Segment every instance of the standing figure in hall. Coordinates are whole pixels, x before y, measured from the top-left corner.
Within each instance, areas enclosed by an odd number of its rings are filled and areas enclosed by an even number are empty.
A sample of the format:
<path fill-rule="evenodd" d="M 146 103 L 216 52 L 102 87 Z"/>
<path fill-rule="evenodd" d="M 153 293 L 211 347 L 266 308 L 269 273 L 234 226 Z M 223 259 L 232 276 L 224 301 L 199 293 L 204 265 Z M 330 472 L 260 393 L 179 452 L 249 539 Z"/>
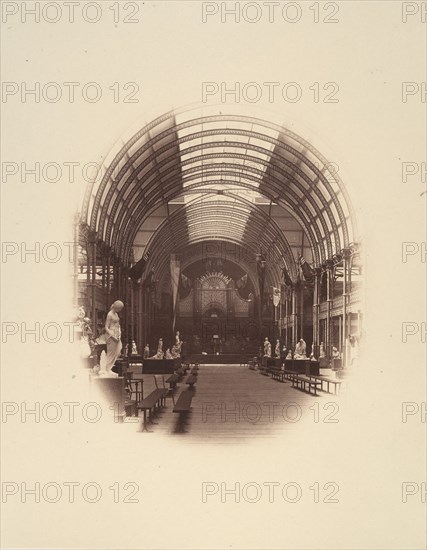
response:
<path fill-rule="evenodd" d="M 112 305 L 106 319 L 105 328 L 107 350 L 105 363 L 101 367 L 100 375 L 112 377 L 117 377 L 118 375 L 111 370 L 120 354 L 122 348 L 121 335 L 120 321 L 118 313 L 124 308 L 123 302 L 116 300 Z"/>
<path fill-rule="evenodd" d="M 267 357 L 271 357 L 272 349 L 271 344 L 268 339 L 268 337 L 265 337 L 264 344 L 264 356 Z"/>

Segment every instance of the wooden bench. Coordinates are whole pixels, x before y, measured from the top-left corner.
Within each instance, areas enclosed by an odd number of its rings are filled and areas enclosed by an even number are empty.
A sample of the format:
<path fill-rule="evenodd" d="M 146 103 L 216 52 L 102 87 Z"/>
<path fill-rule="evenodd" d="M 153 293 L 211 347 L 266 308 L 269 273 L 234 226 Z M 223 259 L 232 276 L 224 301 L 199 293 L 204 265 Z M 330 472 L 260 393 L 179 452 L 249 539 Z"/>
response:
<path fill-rule="evenodd" d="M 183 432 L 185 423 L 187 416 L 191 409 L 191 404 L 194 394 L 194 392 L 190 389 L 184 391 L 180 394 L 178 399 L 174 406 L 173 411 L 174 413 L 178 413 L 179 417 L 176 432 Z"/>
<path fill-rule="evenodd" d="M 288 369 L 284 369 L 282 372 L 285 379 L 291 380 L 294 378 L 292 377 L 298 376 L 298 373 L 295 372 Z"/>
<path fill-rule="evenodd" d="M 183 368 L 185 367 L 183 367 L 182 366 L 178 368 L 175 372 L 179 377 L 180 380 L 184 375 L 186 371 L 187 370 Z"/>
<path fill-rule="evenodd" d="M 261 365 L 259 368 L 260 375 L 261 374 L 267 376 L 269 375 L 269 370 L 267 366 Z"/>
<path fill-rule="evenodd" d="M 170 376 L 165 382 L 169 384 L 169 389 L 172 390 L 176 388 L 177 382 L 178 382 L 180 378 L 178 374 L 174 374 Z"/>
<path fill-rule="evenodd" d="M 270 368 L 269 371 L 271 375 L 272 379 L 280 381 L 280 382 L 284 382 L 285 380 L 285 373 L 282 369 L 274 368 Z"/>
<path fill-rule="evenodd" d="M 333 393 L 329 391 L 330 384 L 334 384 L 334 394 L 336 395 L 340 388 L 342 381 L 338 380 L 331 379 L 321 375 L 307 375 L 309 378 L 317 380 L 321 382 L 321 386 L 320 389 L 328 393 Z M 323 388 L 323 383 L 327 383 L 327 388 L 325 391 Z M 338 386 L 338 391 L 337 389 Z"/>
<path fill-rule="evenodd" d="M 179 396 L 177 401 L 174 406 L 173 411 L 175 413 L 188 413 L 191 408 L 191 404 L 194 394 L 194 392 L 190 390 L 183 390 Z"/>
<path fill-rule="evenodd" d="M 197 376 L 193 374 L 191 374 L 187 377 L 186 382 L 189 386 L 189 387 L 193 387 L 194 385 L 197 381 Z"/>
<path fill-rule="evenodd" d="M 162 388 L 160 388 L 155 390 L 151 393 L 145 398 L 137 406 L 138 410 L 142 410 L 144 415 L 143 426 L 143 431 L 149 431 L 147 428 L 147 423 L 152 421 L 152 417 L 158 408 L 166 406 L 165 405 L 167 390 Z M 148 412 L 148 420 L 147 417 L 147 410 Z"/>
<path fill-rule="evenodd" d="M 317 388 L 320 384 L 321 387 L 321 382 L 316 380 L 311 379 L 304 375 L 297 375 L 292 378 L 292 387 L 299 389 L 306 392 L 308 387 L 308 393 L 314 391 L 314 395 L 317 396 Z"/>
<path fill-rule="evenodd" d="M 125 415 L 128 416 L 138 416 L 137 402 L 138 401 L 129 399 L 124 401 Z"/>
<path fill-rule="evenodd" d="M 186 372 L 190 367 L 191 366 L 189 362 L 184 362 L 182 363 L 180 368 L 182 369 L 185 374 Z"/>

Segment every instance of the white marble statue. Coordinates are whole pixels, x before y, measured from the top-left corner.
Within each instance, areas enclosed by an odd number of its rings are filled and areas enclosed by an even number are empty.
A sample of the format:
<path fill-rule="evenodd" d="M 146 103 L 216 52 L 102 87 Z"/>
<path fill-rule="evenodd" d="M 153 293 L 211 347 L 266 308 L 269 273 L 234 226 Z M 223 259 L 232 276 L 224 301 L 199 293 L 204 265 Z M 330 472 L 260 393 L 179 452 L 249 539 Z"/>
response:
<path fill-rule="evenodd" d="M 307 358 L 306 353 L 306 345 L 305 341 L 301 338 L 298 342 L 295 349 L 294 358 L 297 359 L 305 359 Z"/>
<path fill-rule="evenodd" d="M 118 314 L 124 307 L 123 302 L 116 300 L 112 305 L 106 319 L 105 327 L 107 351 L 106 356 L 105 363 L 100 364 L 100 371 L 98 375 L 108 377 L 118 377 L 118 375 L 111 370 L 120 354 L 122 348 L 121 335 L 120 320 Z"/>
<path fill-rule="evenodd" d="M 264 344 L 264 356 L 268 357 L 272 357 L 271 356 L 272 351 L 271 344 L 268 339 L 268 337 L 265 337 Z"/>
<path fill-rule="evenodd" d="M 151 359 L 162 359 L 164 358 L 163 345 L 163 340 L 161 337 L 158 342 L 158 346 L 156 354 L 153 356 L 149 358 Z"/>

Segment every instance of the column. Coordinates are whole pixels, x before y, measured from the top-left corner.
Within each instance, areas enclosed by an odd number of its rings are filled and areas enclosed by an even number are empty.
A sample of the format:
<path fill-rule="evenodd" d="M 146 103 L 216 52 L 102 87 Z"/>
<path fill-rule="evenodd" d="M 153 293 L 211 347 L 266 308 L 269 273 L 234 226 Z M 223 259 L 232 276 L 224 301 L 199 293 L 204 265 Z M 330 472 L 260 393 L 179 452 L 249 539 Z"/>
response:
<path fill-rule="evenodd" d="M 296 300 L 296 289 L 295 285 L 292 285 L 291 309 L 292 313 L 291 312 L 292 322 L 292 333 L 291 331 L 292 337 L 291 347 L 293 351 L 294 350 L 296 345 L 296 337 L 297 321 Z"/>
<path fill-rule="evenodd" d="M 110 252 L 108 249 L 106 252 L 106 275 L 105 296 L 105 308 L 108 313 L 111 303 L 110 304 L 111 285 L 111 259 Z"/>
<path fill-rule="evenodd" d="M 331 282 L 332 274 L 333 264 L 331 260 L 327 260 L 326 264 L 327 268 L 326 270 L 327 276 L 327 306 L 326 329 L 326 340 L 325 342 L 327 359 L 331 359 L 331 332 L 330 325 L 332 305 L 333 298 L 332 297 L 332 280 Z"/>
<path fill-rule="evenodd" d="M 348 275 L 349 267 L 350 249 L 343 249 L 342 253 L 343 255 L 343 314 L 342 337 L 342 363 L 343 367 L 346 367 L 348 363 L 348 359 L 347 355 L 348 351 L 348 332 L 349 328 L 348 315 L 348 299 L 349 279 Z"/>
<path fill-rule="evenodd" d="M 90 238 L 91 260 L 91 316 L 92 324 L 95 328 L 97 319 L 96 318 L 96 279 L 97 257 L 96 234 L 91 232 Z"/>
<path fill-rule="evenodd" d="M 315 274 L 314 286 L 313 301 L 313 351 L 317 359 L 319 355 L 319 334 L 320 330 L 319 325 L 319 314 L 320 302 L 319 304 L 320 296 L 320 285 L 321 269 L 316 267 Z"/>

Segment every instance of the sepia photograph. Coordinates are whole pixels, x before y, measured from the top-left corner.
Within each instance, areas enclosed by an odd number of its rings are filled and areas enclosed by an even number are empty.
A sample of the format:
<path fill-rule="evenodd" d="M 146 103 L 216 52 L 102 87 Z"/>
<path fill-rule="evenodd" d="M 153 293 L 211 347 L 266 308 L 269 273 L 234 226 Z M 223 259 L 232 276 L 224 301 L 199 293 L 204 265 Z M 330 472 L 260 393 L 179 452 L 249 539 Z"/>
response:
<path fill-rule="evenodd" d="M 427 548 L 426 316 L 427 168 L 426 2 L 391 0 L 284 1 L 120 0 L 1 0 L 1 454 L 1 547 L 6 549 L 163 550 L 421 550 Z"/>

